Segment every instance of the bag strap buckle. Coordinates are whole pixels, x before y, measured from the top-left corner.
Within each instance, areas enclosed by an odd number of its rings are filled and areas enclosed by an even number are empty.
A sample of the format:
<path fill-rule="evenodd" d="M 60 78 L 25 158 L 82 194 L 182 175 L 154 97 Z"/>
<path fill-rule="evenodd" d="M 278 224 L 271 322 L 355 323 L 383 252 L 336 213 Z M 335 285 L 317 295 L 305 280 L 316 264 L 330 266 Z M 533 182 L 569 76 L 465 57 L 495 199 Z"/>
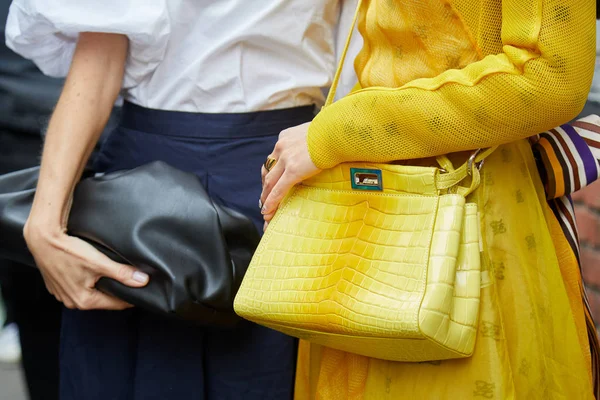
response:
<path fill-rule="evenodd" d="M 480 171 L 484 164 L 485 158 L 481 159 L 480 161 L 476 161 L 478 155 L 479 155 L 483 149 L 479 148 L 472 153 L 467 162 L 467 174 L 472 177 L 473 171 L 473 167 L 477 168 L 478 171 Z"/>

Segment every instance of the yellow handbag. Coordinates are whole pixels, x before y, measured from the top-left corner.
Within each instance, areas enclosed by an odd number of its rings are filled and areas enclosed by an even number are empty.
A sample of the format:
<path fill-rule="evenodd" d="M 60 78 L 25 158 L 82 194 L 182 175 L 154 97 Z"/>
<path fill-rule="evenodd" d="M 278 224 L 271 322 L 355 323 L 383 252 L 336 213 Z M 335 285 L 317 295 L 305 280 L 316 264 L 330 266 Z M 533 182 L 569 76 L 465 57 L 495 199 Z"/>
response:
<path fill-rule="evenodd" d="M 376 358 L 399 361 L 425 361 L 467 357 L 472 354 L 476 338 L 480 296 L 480 238 L 477 205 L 465 200 L 479 185 L 481 163 L 494 149 L 476 152 L 457 170 L 446 157 L 437 157 L 441 168 L 369 163 L 345 163 L 325 171 L 297 186 L 286 196 L 259 245 L 235 299 L 234 310 L 244 318 L 290 335 L 332 348 Z M 350 38 L 350 34 L 326 104 L 331 105 Z"/>

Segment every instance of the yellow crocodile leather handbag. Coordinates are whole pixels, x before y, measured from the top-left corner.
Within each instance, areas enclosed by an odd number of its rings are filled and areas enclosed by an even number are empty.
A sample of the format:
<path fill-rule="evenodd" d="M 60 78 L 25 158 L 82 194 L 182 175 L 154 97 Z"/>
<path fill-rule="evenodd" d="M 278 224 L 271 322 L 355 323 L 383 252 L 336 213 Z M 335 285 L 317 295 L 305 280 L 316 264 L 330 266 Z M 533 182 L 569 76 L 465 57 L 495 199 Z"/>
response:
<path fill-rule="evenodd" d="M 442 168 L 364 163 L 346 163 L 325 171 L 295 187 L 285 198 L 260 243 L 235 299 L 234 310 L 244 318 L 296 337 L 329 347 L 376 358 L 399 361 L 425 361 L 465 357 L 472 354 L 476 338 L 480 298 L 480 238 L 477 204 L 466 202 L 466 198 L 480 184 L 479 168 L 484 158 L 491 153 L 492 149 L 474 153 L 466 164 L 455 170 L 447 157 L 437 157 Z M 339 65 L 326 105 L 331 104 L 341 69 Z"/>

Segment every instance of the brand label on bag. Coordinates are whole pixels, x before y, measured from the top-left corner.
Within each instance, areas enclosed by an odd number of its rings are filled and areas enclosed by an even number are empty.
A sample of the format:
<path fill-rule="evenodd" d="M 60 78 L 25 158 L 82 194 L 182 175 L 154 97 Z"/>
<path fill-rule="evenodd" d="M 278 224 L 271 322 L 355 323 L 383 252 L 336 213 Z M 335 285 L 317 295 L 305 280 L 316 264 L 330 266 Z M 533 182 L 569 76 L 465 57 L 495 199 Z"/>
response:
<path fill-rule="evenodd" d="M 373 169 L 367 169 L 351 168 L 350 171 L 351 172 L 352 186 L 353 189 L 366 190 L 376 190 L 380 191 L 383 189 L 382 182 L 382 174 L 381 170 Z"/>

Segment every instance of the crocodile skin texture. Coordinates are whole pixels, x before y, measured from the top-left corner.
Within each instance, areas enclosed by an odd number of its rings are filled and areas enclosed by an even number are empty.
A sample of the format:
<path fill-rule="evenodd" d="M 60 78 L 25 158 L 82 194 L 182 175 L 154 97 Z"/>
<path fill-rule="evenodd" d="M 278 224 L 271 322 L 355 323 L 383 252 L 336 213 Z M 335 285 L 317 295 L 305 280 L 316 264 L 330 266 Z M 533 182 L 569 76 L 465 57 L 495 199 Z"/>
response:
<path fill-rule="evenodd" d="M 259 246 L 235 300 L 234 309 L 242 317 L 291 335 L 330 347 L 377 358 L 401 361 L 425 361 L 470 356 L 475 342 L 480 292 L 479 229 L 476 204 L 465 204 L 465 198 L 457 194 L 437 195 L 438 170 L 434 168 L 371 164 L 343 164 L 326 171 L 298 186 L 286 197 Z M 382 169 L 384 191 L 351 190 L 350 167 Z"/>
<path fill-rule="evenodd" d="M 419 315 L 419 324 L 421 332 L 430 339 L 463 354 L 471 354 L 475 345 L 481 281 L 480 272 L 479 228 L 477 213 L 477 205 L 467 204 L 464 211 L 464 218 L 460 215 L 448 215 L 461 211 L 451 205 L 440 206 L 427 269 L 427 282 L 424 296 Z M 458 248 L 450 244 L 455 242 L 460 243 Z M 450 196 L 441 196 L 444 200 Z"/>

